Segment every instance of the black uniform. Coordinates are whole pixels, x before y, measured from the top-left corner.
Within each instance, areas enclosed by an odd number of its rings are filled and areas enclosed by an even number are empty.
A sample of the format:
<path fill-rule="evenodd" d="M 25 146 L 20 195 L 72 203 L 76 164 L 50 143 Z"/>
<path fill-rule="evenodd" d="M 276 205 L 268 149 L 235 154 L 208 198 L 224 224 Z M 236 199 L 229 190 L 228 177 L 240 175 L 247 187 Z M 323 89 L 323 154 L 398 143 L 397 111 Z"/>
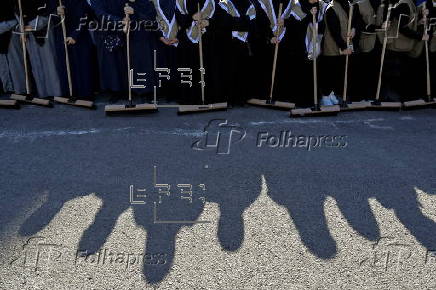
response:
<path fill-rule="evenodd" d="M 232 17 L 218 5 L 219 0 L 210 0 L 215 2 L 215 10 L 202 37 L 203 47 L 203 54 L 205 73 L 205 103 L 211 103 L 227 101 L 229 94 L 229 66 L 230 60 L 229 51 L 232 40 Z M 186 32 L 191 26 L 193 21 L 193 16 L 198 10 L 198 2 L 202 8 L 207 0 L 194 0 L 190 1 L 186 1 L 186 15 L 179 10 L 176 11 L 176 18 L 180 28 L 178 35 L 179 43 L 177 50 L 177 54 L 178 68 L 192 68 L 192 88 L 185 84 L 181 84 L 181 103 L 186 104 L 201 104 L 201 92 L 199 54 L 199 44 L 191 41 Z"/>

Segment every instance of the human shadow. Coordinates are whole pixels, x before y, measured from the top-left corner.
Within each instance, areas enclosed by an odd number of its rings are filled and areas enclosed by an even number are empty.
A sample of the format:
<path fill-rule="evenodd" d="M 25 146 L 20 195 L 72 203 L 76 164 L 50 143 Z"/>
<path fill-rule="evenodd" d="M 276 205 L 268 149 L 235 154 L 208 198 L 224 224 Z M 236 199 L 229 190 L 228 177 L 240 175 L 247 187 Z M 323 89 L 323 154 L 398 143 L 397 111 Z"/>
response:
<path fill-rule="evenodd" d="M 132 208 L 135 224 L 145 230 L 147 234 L 144 249 L 143 271 L 146 281 L 150 283 L 158 283 L 164 279 L 172 267 L 176 246 L 176 236 L 183 227 L 189 227 L 197 222 L 204 209 L 205 202 L 216 203 L 220 211 L 218 226 L 218 238 L 223 249 L 229 251 L 239 250 L 244 238 L 244 224 L 242 216 L 244 211 L 259 195 L 260 182 L 253 172 L 248 173 L 240 157 L 228 156 L 219 156 L 214 152 L 196 152 L 190 148 L 191 139 L 186 139 L 183 145 L 183 154 L 179 154 L 175 164 L 171 157 L 162 161 L 151 154 L 138 155 L 136 150 L 128 151 L 124 154 L 109 154 L 117 150 L 118 143 L 109 144 L 98 153 L 82 150 L 80 162 L 76 156 L 63 155 L 61 150 L 51 148 L 53 156 L 61 156 L 46 170 L 46 164 L 40 164 L 32 169 L 38 173 L 37 180 L 47 173 L 52 176 L 45 186 L 50 189 L 42 205 L 35 209 L 20 227 L 19 234 L 26 237 L 35 235 L 46 227 L 61 210 L 66 203 L 80 197 L 93 193 L 101 202 L 93 221 L 82 233 L 77 249 L 81 253 L 92 255 L 101 249 L 113 231 L 120 214 Z M 134 202 L 131 201 L 130 186 L 133 186 Z M 192 196 L 188 193 L 189 189 L 186 185 L 191 185 Z M 77 146 L 76 140 L 67 146 Z M 155 165 L 157 178 L 153 177 Z"/>
<path fill-rule="evenodd" d="M 430 218 L 424 215 L 415 188 L 421 189 L 428 194 L 436 194 L 435 180 L 431 177 L 436 173 L 430 161 L 422 159 L 413 154 L 411 147 L 398 149 L 396 154 L 390 154 L 385 149 L 375 148 L 368 150 L 360 148 L 351 149 L 347 152 L 343 151 L 349 149 L 319 149 L 311 152 L 299 151 L 293 152 L 292 164 L 281 156 L 270 155 L 270 161 L 274 166 L 265 177 L 268 185 L 268 195 L 277 203 L 287 208 L 290 217 L 295 225 L 303 243 L 313 255 L 323 259 L 333 258 L 337 253 L 337 244 L 331 233 L 326 219 L 325 204 L 327 198 L 333 198 L 338 208 L 350 227 L 360 235 L 370 241 L 377 241 L 380 237 L 380 228 L 376 219 L 376 215 L 370 205 L 370 199 L 378 201 L 384 208 L 393 210 L 394 214 L 409 232 L 415 237 L 418 242 L 431 251 L 436 248 L 436 223 Z"/>

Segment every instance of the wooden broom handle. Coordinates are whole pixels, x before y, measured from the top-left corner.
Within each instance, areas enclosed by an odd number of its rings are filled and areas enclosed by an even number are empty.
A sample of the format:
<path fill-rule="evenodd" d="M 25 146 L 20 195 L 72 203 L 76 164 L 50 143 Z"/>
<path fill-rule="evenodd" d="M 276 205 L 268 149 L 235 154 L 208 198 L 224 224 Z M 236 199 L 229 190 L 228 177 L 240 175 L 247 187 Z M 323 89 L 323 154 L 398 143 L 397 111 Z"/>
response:
<path fill-rule="evenodd" d="M 425 47 L 426 61 L 426 68 L 427 88 L 427 93 L 428 101 L 430 100 L 431 96 L 431 77 L 430 70 L 429 51 L 428 41 L 427 39 L 424 43 Z M 424 15 L 424 31 L 425 35 L 428 35 L 428 20 L 427 15 Z M 424 11 L 427 7 L 426 6 L 426 2 L 424 2 L 423 7 Z"/>
<path fill-rule="evenodd" d="M 71 70 L 69 57 L 68 46 L 66 42 L 67 37 L 65 19 L 65 15 L 63 15 L 61 19 L 61 23 L 63 35 L 64 43 L 65 54 L 65 58 L 67 73 L 68 82 L 69 90 L 69 96 L 72 97 L 73 95 L 72 87 L 72 83 Z M 62 0 L 59 0 L 59 6 L 63 7 Z"/>
<path fill-rule="evenodd" d="M 197 25 L 199 36 L 199 54 L 200 72 L 201 88 L 201 92 L 202 104 L 205 105 L 205 85 L 204 80 L 205 82 L 204 73 L 204 65 L 203 52 L 202 33 L 202 28 L 199 23 L 204 20 L 202 19 L 201 14 L 201 10 L 200 3 L 198 3 L 197 6 L 198 10 L 198 14 L 200 18 L 197 23 L 198 23 Z"/>
<path fill-rule="evenodd" d="M 20 29 L 20 36 L 22 47 L 23 61 L 24 63 L 25 75 L 26 95 L 30 95 L 29 71 L 28 67 L 27 58 L 27 51 L 25 34 L 24 23 L 22 7 L 22 3 L 21 0 L 18 0 L 20 24 L 19 23 Z"/>
<path fill-rule="evenodd" d="M 315 108 L 318 107 L 318 89 L 317 68 L 317 58 L 316 51 L 317 43 L 318 25 L 316 17 L 316 14 L 312 14 L 312 25 L 313 25 L 312 29 L 313 33 L 312 34 L 312 47 L 313 65 L 313 84 L 314 104 Z"/>
<path fill-rule="evenodd" d="M 349 56 L 348 54 L 346 55 L 345 64 L 344 80 L 343 95 L 343 102 L 346 103 L 347 101 L 348 81 L 348 74 L 349 60 Z M 350 46 L 350 36 L 352 27 L 352 23 L 353 13 L 354 4 L 350 3 L 348 19 L 347 34 L 346 40 L 347 48 Z"/>
<path fill-rule="evenodd" d="M 386 26 L 384 32 L 383 46 L 382 49 L 381 60 L 380 67 L 379 76 L 377 88 L 376 99 L 376 101 L 379 101 L 380 97 L 381 83 L 382 79 L 383 69 L 384 62 L 386 49 L 387 45 L 387 41 L 388 35 L 387 36 L 388 25 L 390 18 L 391 10 L 393 6 L 391 5 L 393 4 L 389 4 L 388 9 L 387 17 L 386 22 Z"/>
<path fill-rule="evenodd" d="M 273 93 L 275 80 L 276 70 L 278 54 L 279 42 L 280 25 L 277 25 L 277 29 L 275 34 L 276 40 L 274 55 L 273 61 L 272 76 L 271 83 L 270 95 L 269 97 L 271 102 L 273 98 Z M 279 5 L 279 9 L 277 17 L 277 22 L 281 15 L 282 15 L 283 3 L 280 3 Z"/>
<path fill-rule="evenodd" d="M 127 58 L 128 78 L 128 95 L 129 101 L 131 104 L 132 100 L 132 96 L 131 85 L 132 87 L 131 80 L 131 68 L 130 49 L 130 17 L 128 13 L 125 13 L 126 23 L 125 27 L 124 28 L 126 35 L 126 40 Z M 126 2 L 125 7 L 129 7 L 128 2 L 127 4 Z"/>

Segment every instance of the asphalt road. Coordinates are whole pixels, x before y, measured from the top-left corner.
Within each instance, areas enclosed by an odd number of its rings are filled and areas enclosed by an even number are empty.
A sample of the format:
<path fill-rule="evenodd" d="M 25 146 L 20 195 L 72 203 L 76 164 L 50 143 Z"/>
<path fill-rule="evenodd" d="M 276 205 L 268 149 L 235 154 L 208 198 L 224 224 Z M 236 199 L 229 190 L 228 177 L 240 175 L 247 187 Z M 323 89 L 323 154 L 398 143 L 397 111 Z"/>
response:
<path fill-rule="evenodd" d="M 365 289 L 436 288 L 436 110 L 429 109 L 409 112 L 366 112 L 344 113 L 336 117 L 291 119 L 286 112 L 250 107 L 178 117 L 174 109 L 162 109 L 157 113 L 140 116 L 106 117 L 101 107 L 96 111 L 58 105 L 53 109 L 25 105 L 20 111 L 0 110 L 0 289 L 308 289 L 360 288 Z"/>

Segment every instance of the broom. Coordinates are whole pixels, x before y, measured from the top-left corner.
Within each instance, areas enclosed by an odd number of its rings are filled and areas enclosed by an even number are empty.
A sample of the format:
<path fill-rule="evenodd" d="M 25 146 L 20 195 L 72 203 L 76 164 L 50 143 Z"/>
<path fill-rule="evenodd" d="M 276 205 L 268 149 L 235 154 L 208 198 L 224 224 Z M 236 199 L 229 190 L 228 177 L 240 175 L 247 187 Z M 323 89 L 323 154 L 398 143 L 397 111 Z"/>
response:
<path fill-rule="evenodd" d="M 66 43 L 67 37 L 65 19 L 65 15 L 63 15 L 61 20 L 61 24 L 62 28 L 64 42 L 65 58 L 67 73 L 68 82 L 69 90 L 69 97 L 71 98 L 56 97 L 53 99 L 57 102 L 70 105 L 90 108 L 93 109 L 95 108 L 94 103 L 91 101 L 77 99 L 73 97 L 73 93 L 72 82 L 70 62 L 67 41 Z M 62 0 L 59 0 L 59 6 L 63 8 L 62 1 Z"/>
<path fill-rule="evenodd" d="M 211 104 L 205 105 L 205 84 L 204 71 L 205 73 L 204 66 L 203 51 L 202 32 L 202 27 L 200 27 L 199 22 L 202 21 L 201 16 L 197 23 L 197 27 L 199 31 L 199 55 L 200 69 L 201 75 L 200 73 L 201 83 L 201 91 L 202 105 L 183 105 L 179 106 L 178 114 L 188 113 L 201 112 L 217 110 L 226 110 L 228 106 L 227 102 Z M 198 14 L 199 16 L 201 11 L 200 6 L 198 2 Z"/>
<path fill-rule="evenodd" d="M 253 105 L 270 107 L 281 109 L 289 110 L 295 108 L 295 104 L 287 102 L 275 101 L 273 99 L 274 86 L 275 82 L 276 70 L 278 55 L 279 43 L 278 39 L 281 26 L 278 25 L 275 34 L 276 40 L 274 53 L 272 73 L 271 81 L 271 85 L 269 99 L 265 100 L 257 99 L 254 98 L 249 100 L 246 102 Z M 277 19 L 278 19 L 282 16 L 283 3 L 280 3 L 279 8 Z"/>
<path fill-rule="evenodd" d="M 348 101 L 348 80 L 349 60 L 349 56 L 347 53 L 345 60 L 345 70 L 344 79 L 343 96 L 343 100 L 341 106 L 341 111 L 347 111 L 362 110 L 370 106 L 370 102 L 363 101 L 359 102 L 352 102 Z M 350 3 L 349 6 L 348 22 L 347 31 L 347 37 L 346 42 L 348 48 L 350 45 L 350 36 L 352 28 L 352 23 L 354 8 L 355 3 Z"/>
<path fill-rule="evenodd" d="M 110 115 L 120 113 L 130 112 L 134 113 L 138 113 L 146 111 L 155 111 L 158 109 L 156 103 L 152 104 L 134 104 L 132 97 L 132 93 L 131 88 L 132 84 L 131 77 L 131 69 L 130 46 L 130 17 L 128 13 L 125 14 L 126 21 L 125 30 L 126 34 L 127 52 L 127 58 L 128 80 L 128 104 L 124 105 L 105 105 L 105 111 L 107 115 Z M 128 2 L 124 6 L 129 7 Z M 130 0 L 130 2 L 135 2 L 135 0 Z"/>
<path fill-rule="evenodd" d="M 316 13 L 312 13 L 312 47 L 313 63 L 312 61 L 313 69 L 313 97 L 314 105 L 312 108 L 292 109 L 289 117 L 296 117 L 319 116 L 327 116 L 336 115 L 340 111 L 340 107 L 338 105 L 328 106 L 320 106 L 318 102 L 318 85 L 317 62 L 317 52 L 316 54 L 317 47 L 318 23 L 316 17 Z"/>
<path fill-rule="evenodd" d="M 22 47 L 23 61 L 24 63 L 25 75 L 26 95 L 12 94 L 11 99 L 18 101 L 44 106 L 51 107 L 53 106 L 52 102 L 44 99 L 32 97 L 30 91 L 29 71 L 28 67 L 26 38 L 25 36 L 24 21 L 22 9 L 22 4 L 21 0 L 18 0 L 19 10 L 19 16 L 20 36 Z"/>
<path fill-rule="evenodd" d="M 391 11 L 393 4 L 389 4 L 386 22 L 386 26 L 384 30 L 384 37 L 383 41 L 381 59 L 377 89 L 375 101 L 371 102 L 371 106 L 367 107 L 370 109 L 381 110 L 397 110 L 401 109 L 403 103 L 399 102 L 381 102 L 380 100 L 380 96 L 382 80 L 384 62 L 387 44 L 388 34 L 388 24 L 390 19 Z"/>
<path fill-rule="evenodd" d="M 432 106 L 436 104 L 436 100 L 433 100 L 431 97 L 430 65 L 429 58 L 429 51 L 428 40 L 425 40 L 424 42 L 426 62 L 426 97 L 423 99 L 408 101 L 403 103 L 405 109 L 420 108 L 425 107 Z M 425 35 L 428 35 L 428 19 L 426 13 L 423 17 L 424 23 L 424 31 Z M 426 4 L 424 1 L 423 6 L 423 10 L 426 10 Z"/>

